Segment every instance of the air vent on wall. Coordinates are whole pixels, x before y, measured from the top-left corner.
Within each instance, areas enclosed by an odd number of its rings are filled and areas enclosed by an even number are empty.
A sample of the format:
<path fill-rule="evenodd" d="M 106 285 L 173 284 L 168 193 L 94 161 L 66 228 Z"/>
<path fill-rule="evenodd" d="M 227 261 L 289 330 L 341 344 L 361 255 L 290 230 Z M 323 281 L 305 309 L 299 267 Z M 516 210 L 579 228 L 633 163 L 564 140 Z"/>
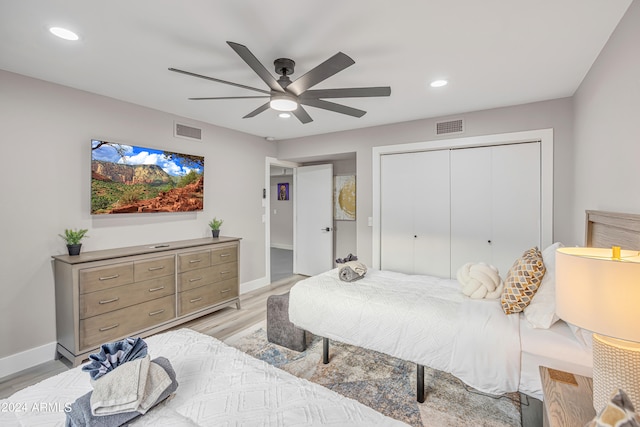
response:
<path fill-rule="evenodd" d="M 464 133 L 464 123 L 463 119 L 456 119 L 442 122 L 436 122 L 436 135 L 448 134 L 455 133 Z"/>
<path fill-rule="evenodd" d="M 174 136 L 178 137 L 182 137 L 186 138 L 200 141 L 202 138 L 202 130 L 198 128 L 193 127 L 178 123 L 175 123 L 174 130 Z"/>

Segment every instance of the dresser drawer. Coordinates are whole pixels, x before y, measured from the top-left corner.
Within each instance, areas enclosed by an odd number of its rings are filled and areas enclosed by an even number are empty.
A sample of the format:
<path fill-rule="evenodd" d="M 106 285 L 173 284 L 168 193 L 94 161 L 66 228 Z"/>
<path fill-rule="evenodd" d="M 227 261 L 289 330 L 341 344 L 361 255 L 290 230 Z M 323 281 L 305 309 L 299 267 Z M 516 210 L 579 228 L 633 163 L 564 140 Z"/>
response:
<path fill-rule="evenodd" d="M 211 261 L 210 250 L 203 251 L 191 252 L 187 253 L 178 255 L 178 266 L 179 272 L 184 272 L 197 269 L 209 267 L 211 265 Z"/>
<path fill-rule="evenodd" d="M 172 256 L 162 257 L 145 260 L 134 261 L 134 281 L 137 282 L 170 275 L 173 275 L 175 271 L 175 259 L 173 255 Z"/>
<path fill-rule="evenodd" d="M 171 295 L 133 306 L 113 311 L 86 319 L 80 321 L 80 349 L 86 349 L 98 347 L 102 344 L 124 337 L 131 333 L 145 329 L 175 318 L 175 297 Z"/>
<path fill-rule="evenodd" d="M 97 291 L 117 286 L 128 284 L 133 282 L 133 262 L 127 262 L 112 265 L 83 269 L 79 270 L 79 290 L 81 294 L 91 292 Z"/>
<path fill-rule="evenodd" d="M 227 263 L 218 265 L 212 267 L 213 273 L 212 271 L 213 281 L 218 282 L 229 279 L 237 277 L 238 273 L 238 266 L 236 261 L 231 263 Z"/>
<path fill-rule="evenodd" d="M 173 275 L 107 289 L 100 291 L 80 295 L 79 313 L 81 319 L 87 318 L 140 303 L 169 295 L 175 294 L 175 283 Z"/>
<path fill-rule="evenodd" d="M 215 279 L 215 271 L 213 267 L 209 267 L 178 274 L 178 292 L 182 292 L 209 284 L 213 283 Z"/>
<path fill-rule="evenodd" d="M 190 313 L 229 299 L 238 296 L 238 288 L 236 279 L 232 279 L 224 282 L 210 284 L 179 293 L 178 311 L 178 315 L 182 316 Z"/>
<path fill-rule="evenodd" d="M 232 246 L 234 247 L 229 247 L 217 249 L 211 249 L 211 264 L 213 265 L 217 264 L 230 262 L 237 261 L 237 246 Z"/>

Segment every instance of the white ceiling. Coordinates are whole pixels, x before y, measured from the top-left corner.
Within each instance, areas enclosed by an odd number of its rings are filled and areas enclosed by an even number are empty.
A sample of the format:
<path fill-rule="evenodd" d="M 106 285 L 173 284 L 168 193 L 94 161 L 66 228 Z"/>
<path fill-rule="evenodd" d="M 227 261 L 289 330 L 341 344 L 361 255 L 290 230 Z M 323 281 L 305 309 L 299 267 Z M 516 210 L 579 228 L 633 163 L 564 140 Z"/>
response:
<path fill-rule="evenodd" d="M 632 0 L 313 0 L 295 1 L 273 0 L 0 0 L 0 69 L 88 91 L 262 137 L 285 139 L 432 117 L 453 116 L 464 112 L 572 96 Z M 288 56 L 296 62 L 294 80 L 341 50 L 354 59 L 355 64 L 317 85 L 313 89 L 372 86 L 391 86 L 389 98 L 334 100 L 369 112 L 362 119 L 306 106 L 314 121 L 303 125 L 296 118 L 282 119 L 271 109 L 249 119 L 241 118 L 265 102 L 260 99 L 239 100 L 189 101 L 187 97 L 210 96 L 246 96 L 258 93 L 167 71 L 173 67 L 267 90 L 266 86 L 227 44 L 227 40 L 246 45 L 271 73 L 274 59 Z M 81 36 L 80 42 L 70 42 L 55 38 L 46 30 L 51 26 L 65 26 Z M 427 83 L 442 77 L 451 83 L 444 88 L 432 89 Z"/>

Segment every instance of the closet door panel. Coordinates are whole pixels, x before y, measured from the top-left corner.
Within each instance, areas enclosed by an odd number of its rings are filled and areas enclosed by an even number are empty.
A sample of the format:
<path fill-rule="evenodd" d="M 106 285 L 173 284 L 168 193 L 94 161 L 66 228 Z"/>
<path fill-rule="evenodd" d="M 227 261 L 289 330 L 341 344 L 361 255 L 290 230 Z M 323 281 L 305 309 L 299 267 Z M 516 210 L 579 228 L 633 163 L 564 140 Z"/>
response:
<path fill-rule="evenodd" d="M 414 242 L 413 233 L 413 177 L 415 165 L 412 153 L 407 154 L 401 154 L 385 155 L 381 157 L 381 205 L 380 214 L 381 234 L 380 238 L 381 246 L 381 269 L 405 272 L 411 272 L 413 268 L 413 246 Z"/>
<path fill-rule="evenodd" d="M 492 227 L 492 200 L 491 196 L 492 178 L 491 161 L 492 147 L 474 148 L 451 150 L 451 264 L 450 277 L 455 279 L 458 269 L 468 262 L 483 262 L 491 264 L 493 239 L 491 231 Z"/>
<path fill-rule="evenodd" d="M 417 163 L 414 167 L 414 193 L 413 198 L 414 210 L 414 260 L 413 273 L 448 278 L 450 267 L 450 229 L 449 150 L 441 150 L 417 153 L 413 154 Z"/>
<path fill-rule="evenodd" d="M 497 266 L 503 279 L 515 260 L 527 249 L 541 244 L 541 228 L 540 220 L 541 216 L 540 143 L 536 142 L 499 146 L 493 147 L 492 154 L 493 192 L 492 196 L 493 226 L 492 236 L 493 265 Z"/>

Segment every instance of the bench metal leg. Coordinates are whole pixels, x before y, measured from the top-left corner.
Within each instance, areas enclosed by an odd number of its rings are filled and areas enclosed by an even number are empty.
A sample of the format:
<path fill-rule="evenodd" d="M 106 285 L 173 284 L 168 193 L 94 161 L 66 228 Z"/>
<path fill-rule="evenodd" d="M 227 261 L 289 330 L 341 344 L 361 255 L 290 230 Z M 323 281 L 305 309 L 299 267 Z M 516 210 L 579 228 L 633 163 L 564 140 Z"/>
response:
<path fill-rule="evenodd" d="M 329 362 L 329 339 L 327 338 L 323 338 L 323 364 L 328 364 Z"/>
<path fill-rule="evenodd" d="M 424 383 L 424 366 L 419 364 L 417 366 L 417 401 L 422 404 L 425 400 Z"/>

